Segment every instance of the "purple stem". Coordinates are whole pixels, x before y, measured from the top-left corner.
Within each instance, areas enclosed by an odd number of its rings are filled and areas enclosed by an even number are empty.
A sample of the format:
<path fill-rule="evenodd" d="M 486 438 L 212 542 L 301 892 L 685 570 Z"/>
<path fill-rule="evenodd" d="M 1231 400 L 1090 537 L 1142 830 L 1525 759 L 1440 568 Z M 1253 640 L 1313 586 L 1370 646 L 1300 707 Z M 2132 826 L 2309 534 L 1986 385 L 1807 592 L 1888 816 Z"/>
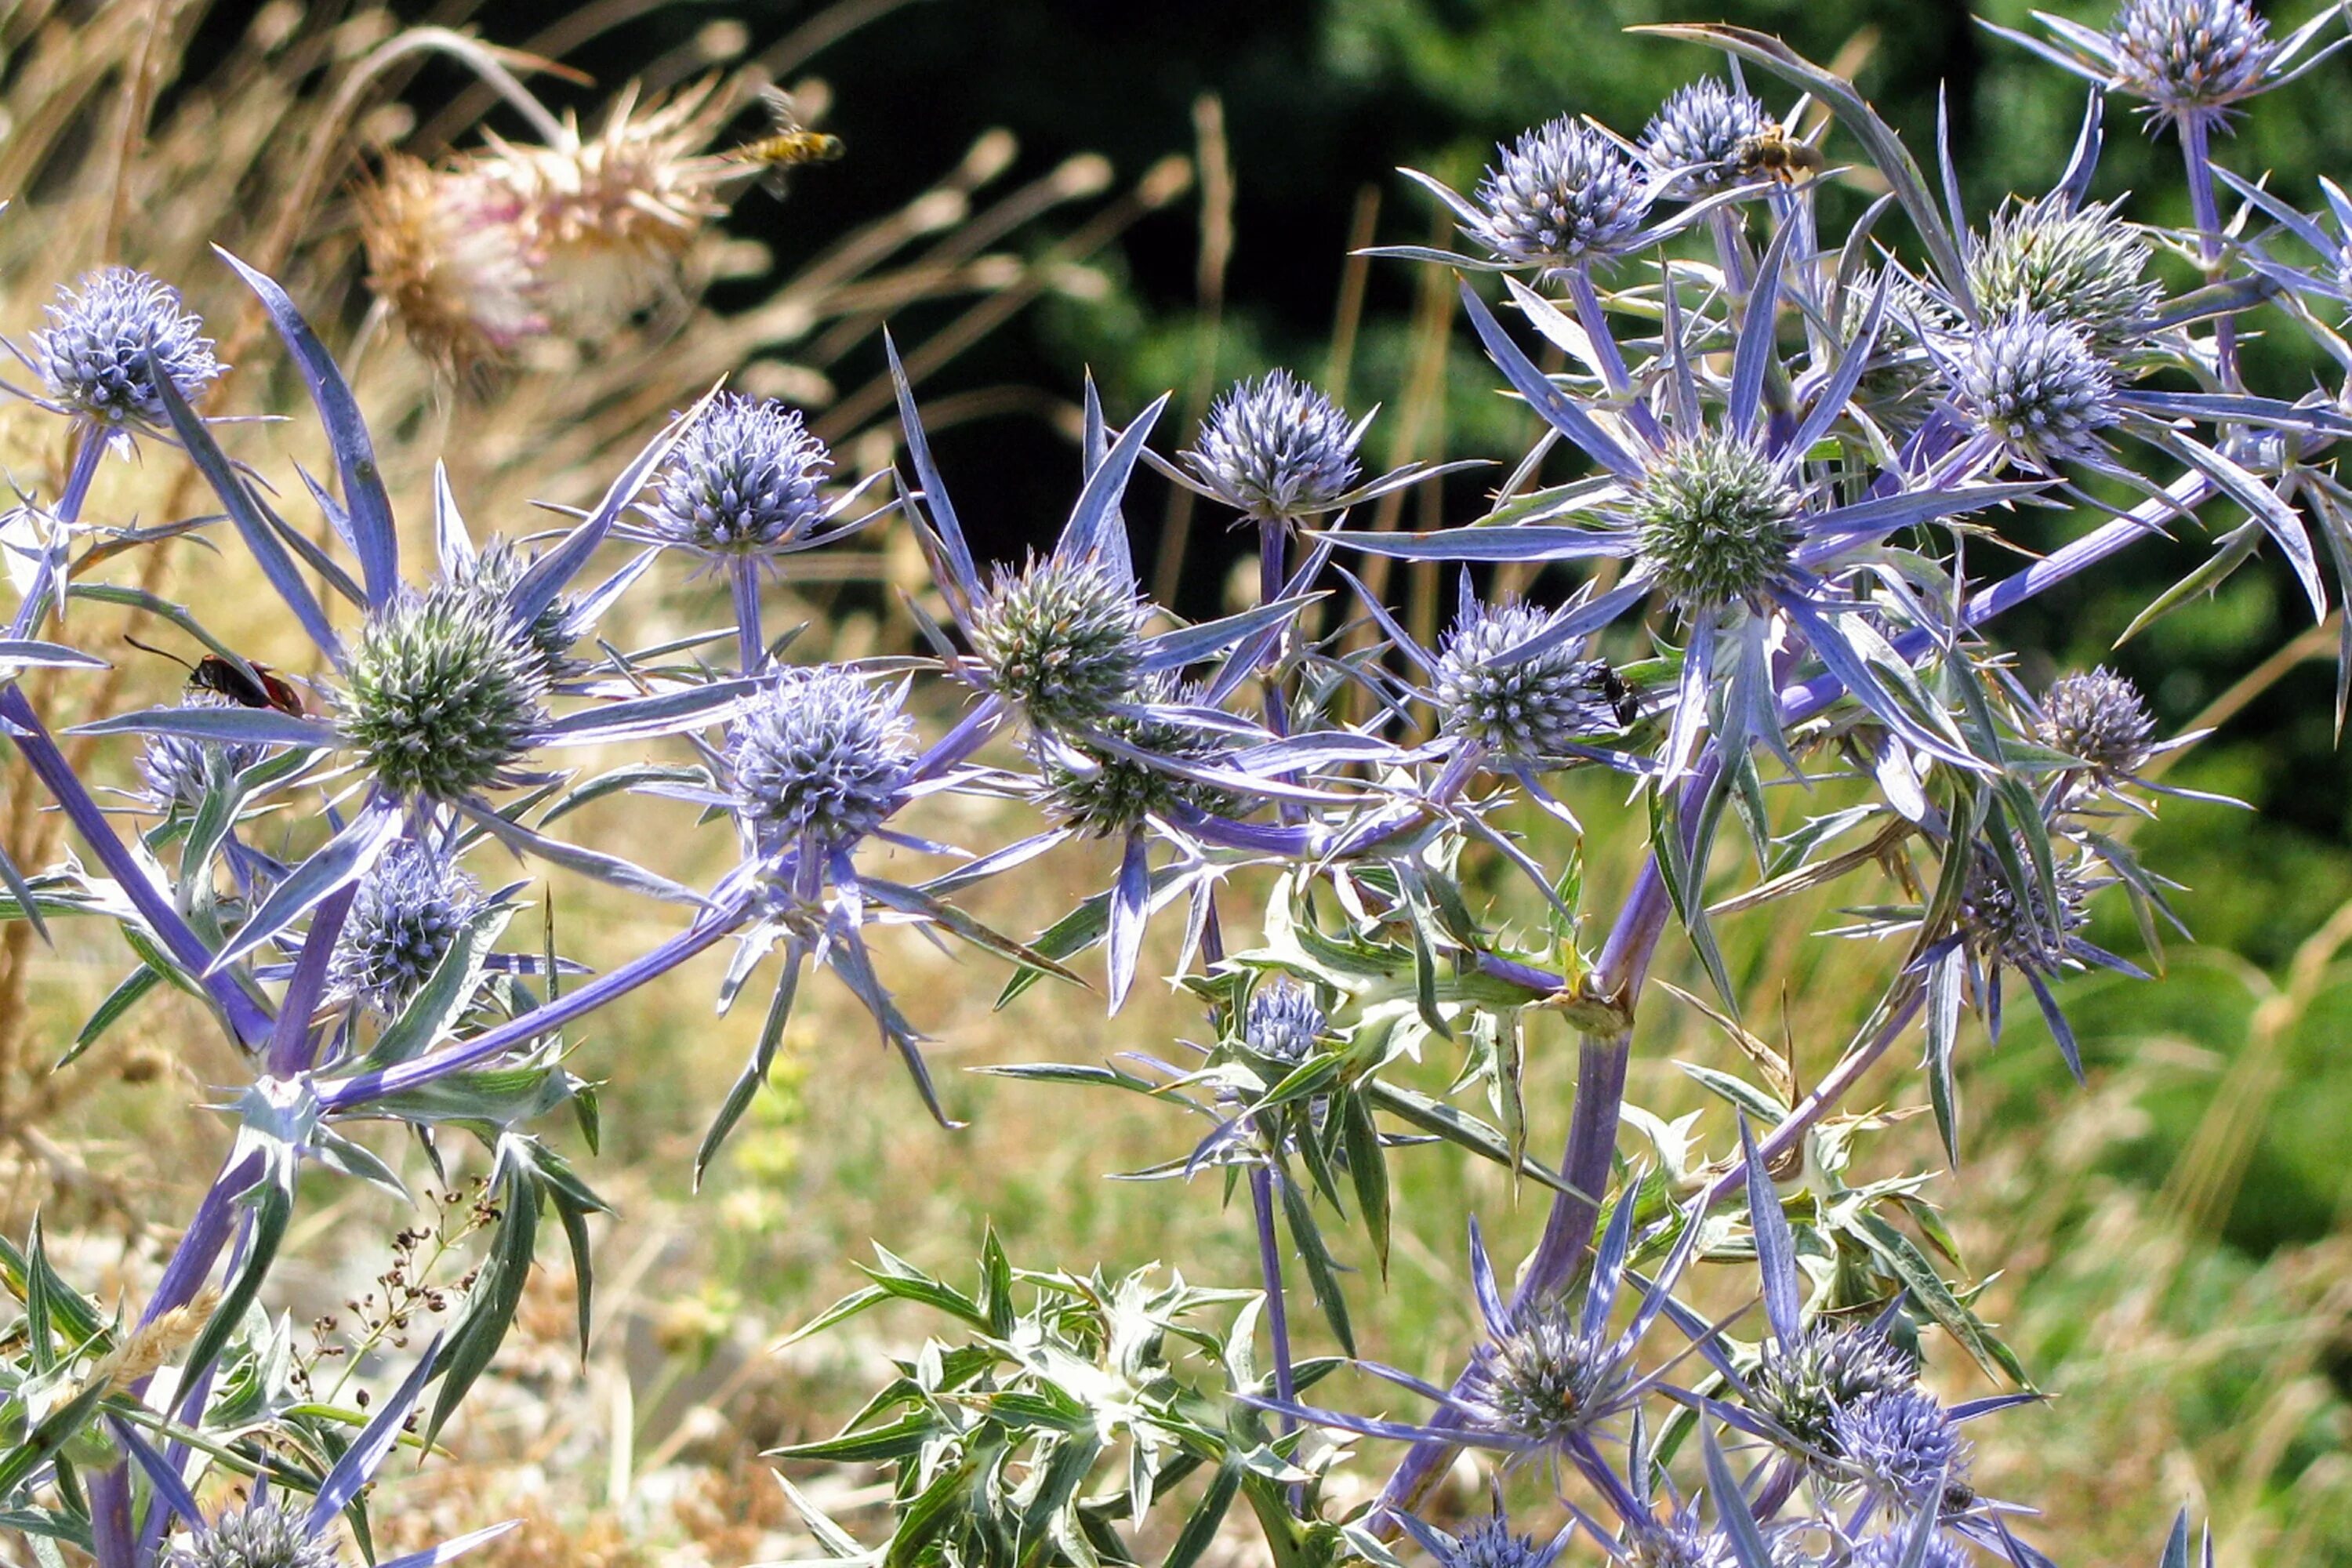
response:
<path fill-rule="evenodd" d="M 257 1149 L 238 1161 L 234 1155 L 205 1193 L 196 1213 L 176 1247 L 141 1319 L 141 1326 L 150 1323 L 165 1312 L 194 1300 L 235 1227 L 237 1203 L 263 1176 L 265 1160 Z"/>
<path fill-rule="evenodd" d="M 213 954 L 115 833 L 106 816 L 82 785 L 21 690 L 12 684 L 0 691 L 0 725 L 7 728 L 29 766 L 61 806 L 100 862 L 173 957 L 191 974 L 203 977 L 213 963 Z M 270 1032 L 270 1019 L 228 973 L 221 973 L 201 981 L 222 1009 L 238 1040 L 249 1047 L 258 1044 Z"/>
<path fill-rule="evenodd" d="M 2215 197 L 2209 146 L 2209 127 L 2204 121 L 2192 115 L 2184 116 L 2179 125 L 2194 222 L 2200 233 L 2201 258 L 2209 283 L 2218 279 L 2223 242 Z M 2234 314 L 2224 313 L 2215 321 L 2217 367 L 2223 385 L 2232 391 L 2240 389 Z"/>
<path fill-rule="evenodd" d="M 135 1568 L 135 1549 L 131 1514 L 131 1483 L 128 1459 L 92 1478 L 89 1484 L 94 1553 L 99 1568 Z"/>
<path fill-rule="evenodd" d="M 68 474 L 52 517 L 59 531 L 68 530 L 79 520 L 108 443 L 97 428 L 77 422 L 74 428 L 80 440 L 69 465 Z M 52 555 L 45 549 L 38 573 L 15 616 L 9 635 L 21 639 L 35 637 L 54 596 L 61 604 L 63 596 L 54 571 Z"/>
<path fill-rule="evenodd" d="M 747 557 L 733 562 L 729 573 L 733 605 L 738 622 L 740 670 L 746 676 L 759 673 L 765 664 L 765 646 L 760 593 L 760 565 L 756 560 Z"/>
<path fill-rule="evenodd" d="M 358 889 L 354 883 L 333 892 L 315 909 L 293 974 L 283 995 L 268 1047 L 268 1070 L 273 1077 L 290 1079 L 313 1066 L 315 1036 L 310 1022 L 324 989 L 332 955 Z"/>
<path fill-rule="evenodd" d="M 1285 1288 L 1275 1216 L 1271 1170 L 1264 1163 L 1253 1167 L 1250 1184 L 1259 1244 L 1259 1257 L 1274 1361 L 1274 1373 L 1277 1395 L 1286 1406 L 1295 1403 L 1296 1394 L 1290 1339 L 1285 1303 Z M 1281 1424 L 1286 1434 L 1295 1428 L 1295 1421 L 1286 1411 Z"/>
<path fill-rule="evenodd" d="M 602 1006 L 678 966 L 736 931 L 750 911 L 748 895 L 639 958 L 552 1001 L 451 1047 L 323 1087 L 320 1092 L 321 1107 L 329 1113 L 347 1113 L 371 1100 L 415 1089 L 490 1059 Z"/>

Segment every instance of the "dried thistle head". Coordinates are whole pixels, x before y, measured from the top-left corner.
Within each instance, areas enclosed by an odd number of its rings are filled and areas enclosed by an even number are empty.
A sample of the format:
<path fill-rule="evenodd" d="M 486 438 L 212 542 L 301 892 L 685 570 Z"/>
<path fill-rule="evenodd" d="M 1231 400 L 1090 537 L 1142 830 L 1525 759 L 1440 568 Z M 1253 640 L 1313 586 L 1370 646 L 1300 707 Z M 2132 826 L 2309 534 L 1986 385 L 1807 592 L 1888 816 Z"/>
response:
<path fill-rule="evenodd" d="M 601 331 L 674 286 L 678 263 L 707 225 L 729 211 L 717 191 L 742 173 L 740 166 L 703 151 L 740 105 L 715 77 L 668 98 L 640 104 L 635 86 L 623 89 L 594 134 L 572 134 L 558 146 L 496 142 L 484 164 L 523 202 L 541 254 L 543 281 L 557 318 L 572 331 Z"/>
<path fill-rule="evenodd" d="M 544 308 L 544 258 L 522 196 L 497 171 L 469 158 L 437 168 L 412 157 L 394 156 L 360 194 L 361 234 L 369 262 L 369 288 L 397 317 L 418 350 L 447 371 L 505 362 L 520 344 L 551 330 Z"/>

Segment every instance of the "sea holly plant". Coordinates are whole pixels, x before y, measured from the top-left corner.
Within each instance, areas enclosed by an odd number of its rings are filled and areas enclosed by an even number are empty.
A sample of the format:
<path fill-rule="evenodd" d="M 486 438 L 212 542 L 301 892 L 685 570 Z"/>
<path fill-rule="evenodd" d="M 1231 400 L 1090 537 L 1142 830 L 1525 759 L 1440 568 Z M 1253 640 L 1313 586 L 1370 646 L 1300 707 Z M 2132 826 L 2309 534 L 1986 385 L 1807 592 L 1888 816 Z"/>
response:
<path fill-rule="evenodd" d="M 346 374 L 278 282 L 230 258 L 309 392 L 331 461 L 322 477 L 284 472 L 172 282 L 118 268 L 68 283 L 20 357 L 67 479 L 9 519 L 0 735 L 80 841 L 52 866 L 0 866 L 0 915 L 37 928 L 99 921 L 133 957 L 60 1063 L 173 992 L 217 1027 L 239 1070 L 204 1104 L 223 1158 L 158 1277 L 118 1310 L 61 1274 L 41 1231 L 0 1245 L 0 1282 L 21 1310 L 0 1345 L 0 1521 L 106 1568 L 323 1566 L 373 1542 L 372 1498 L 397 1446 L 425 1460 L 498 1359 L 541 1259 L 569 1254 L 583 1338 L 593 1307 L 593 1160 L 605 1113 L 581 1021 L 716 950 L 719 1010 L 763 993 L 692 1170 L 725 1158 L 817 970 L 848 990 L 948 1138 L 963 1100 L 926 1062 L 929 1007 L 892 984 L 896 932 L 975 948 L 1007 965 L 1002 1006 L 1108 1009 L 1102 1059 L 994 1063 L 1021 1095 L 1129 1094 L 1184 1123 L 1137 1175 L 1233 1208 L 1255 1274 L 1204 1287 L 1179 1258 L 1016 1267 L 992 1234 L 972 1290 L 887 1251 L 806 1332 L 897 1305 L 939 1319 L 842 1431 L 775 1456 L 819 1551 L 858 1563 L 1192 1563 L 1246 1529 L 1275 1562 L 1763 1568 L 2045 1563 L 2031 1500 L 1984 1497 L 1969 1478 L 1985 1417 L 2029 1425 L 2037 1392 L 1954 1245 L 1937 1171 L 1904 1167 L 1885 1133 L 1924 1113 L 1954 1168 L 1965 1152 L 1960 1065 L 2026 994 L 2070 1069 L 2089 1073 L 2064 1004 L 2085 969 L 2148 977 L 2194 908 L 2129 842 L 2136 817 L 2225 805 L 2161 782 L 2179 750 L 2129 680 L 2104 668 L 2028 680 L 1996 641 L 2000 615 L 2156 536 L 2211 538 L 2211 555 L 2132 629 L 2272 554 L 2320 616 L 2343 604 L 2352 554 L 2345 197 L 2215 166 L 2210 134 L 2343 43 L 2336 11 L 2282 38 L 2240 0 L 2132 0 L 2104 32 L 2058 20 L 2018 39 L 2096 89 L 2051 187 L 1968 214 L 1941 125 L 1925 163 L 1849 83 L 1761 34 L 1719 26 L 1644 29 L 1714 53 L 1635 136 L 1562 110 L 1507 145 L 1468 195 L 1420 180 L 1460 222 L 1468 250 L 1387 249 L 1390 263 L 1453 268 L 1475 342 L 1540 433 L 1469 491 L 1465 462 L 1366 473 L 1362 416 L 1285 371 L 1237 384 L 1178 447 L 1156 401 L 1117 420 L 1087 384 L 1075 498 L 1048 552 L 988 563 L 965 530 L 893 349 L 904 463 L 853 480 L 793 408 L 721 390 L 679 411 L 553 533 L 478 532 L 439 472 L 405 536 Z M 307 1206 L 352 1184 L 465 1211 L 455 1280 L 402 1285 L 342 1367 L 295 1352 L 273 1285 Z M 1513 1270 L 1472 1213 L 1450 1377 L 1374 1361 L 1359 1337 L 1429 1161 L 1475 1158 L 1547 1214 L 1535 1250 Z M 1877 977 L 1828 1066 L 1767 1040 L 1716 924 L 1835 883 L 1846 914 L 1804 940 L 1846 945 Z M 805 551 L 903 528 L 930 567 L 913 654 L 826 662 L 821 628 L 770 632 L 771 589 Z M 1127 497 L 1156 473 L 1255 529 L 1255 602 L 1201 623 L 1150 601 L 1135 574 Z M 94 568 L 199 529 L 265 582 L 308 673 L 256 667 L 188 606 Z M 2194 232 L 2147 227 L 2135 197 L 2099 192 L 2104 92 L 2182 141 Z M 93 714 L 79 691 L 98 607 L 184 652 L 194 679 L 176 702 Z M 1032 933 L 993 930 L 959 900 L 1094 838 L 1117 845 L 1110 885 Z M 564 951 L 550 867 L 675 911 L 670 934 L 598 970 Z M 1739 1066 L 1683 1062 L 1696 1110 L 1628 1100 L 1643 1022 L 1670 1007 L 1706 1019 Z M 85 515 L 130 450 L 209 487 L 205 515 L 106 529 Z M 696 570 L 724 576 L 731 626 L 635 647 L 634 600 Z M 448 1319 L 373 1417 L 340 1397 L 429 1297 Z M 1154 1038 L 1124 1012 L 1164 913 L 1164 977 L 1201 1015 L 1182 1038 Z M 2332 384 L 2255 387 L 2236 348 L 2252 331 L 2306 338 Z M 887 1505 L 833 1519 L 792 1478 L 813 1465 L 884 1467 Z M 597 842 L 595 802 L 625 796 L 677 826 L 653 866 Z M 1456 572 L 1444 624 L 1389 601 L 1368 556 Z M 1586 887 L 1587 836 L 1620 835 L 1643 859 L 1613 914 Z M 1376 527 L 1358 508 L 1424 484 L 1461 508 L 1444 527 Z M 1465 1451 L 1496 1483 L 1483 1517 L 1446 1513 L 1433 1484 Z M 1530 1092 L 1529 1061 L 1574 1044 L 1576 1094 L 1565 1107 Z M 1826 182 L 1855 165 L 1885 195 L 1832 232 Z M 2188 1568 L 2185 1521 L 2158 1560 Z"/>

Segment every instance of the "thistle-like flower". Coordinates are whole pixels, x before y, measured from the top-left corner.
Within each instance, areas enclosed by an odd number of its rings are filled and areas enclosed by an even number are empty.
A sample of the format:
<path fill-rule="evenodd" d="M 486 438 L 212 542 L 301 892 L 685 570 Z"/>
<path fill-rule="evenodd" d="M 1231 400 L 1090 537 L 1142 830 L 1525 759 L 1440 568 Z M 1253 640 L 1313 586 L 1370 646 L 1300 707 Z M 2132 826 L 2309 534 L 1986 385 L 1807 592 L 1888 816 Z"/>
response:
<path fill-rule="evenodd" d="M 1877 1327 L 1845 1328 L 1828 1321 L 1815 1321 L 1790 1351 L 1776 1342 L 1768 1342 L 1763 1360 L 1748 1378 L 1748 1404 L 1799 1442 L 1819 1452 L 1836 1454 L 1835 1420 L 1839 1412 L 1874 1395 L 1909 1389 L 1916 1383 L 1916 1360 Z"/>
<path fill-rule="evenodd" d="M 1625 728 L 1621 710 L 1632 696 L 1607 661 L 1580 658 L 1570 648 L 1554 648 L 1517 661 L 1504 661 L 1499 655 L 1535 636 L 1547 619 L 1543 612 L 1520 603 L 1473 607 L 1457 621 L 1439 649 L 1433 686 L 1444 731 L 1519 760 L 1560 756 L 1576 743 Z"/>
<path fill-rule="evenodd" d="M 2055 194 L 2029 202 L 2011 202 L 1995 214 L 1985 234 L 1970 245 L 1966 269 L 1972 290 L 1989 319 L 2031 314 L 2078 330 L 2095 354 L 2119 363 L 2145 346 L 2150 321 L 2162 299 L 2162 284 L 2147 276 L 2153 251 L 2137 228 L 2117 216 L 2115 204 L 2079 205 Z"/>
<path fill-rule="evenodd" d="M 1475 195 L 1482 215 L 1473 226 L 1474 236 L 1507 264 L 1556 268 L 1618 254 L 1642 228 L 1656 193 L 1650 178 L 1612 138 L 1571 117 L 1562 116 L 1522 134 L 1485 173 Z"/>
<path fill-rule="evenodd" d="M 1611 1337 L 1605 1331 L 1587 1332 L 1580 1324 L 1577 1310 L 1555 1296 L 1531 1304 L 1515 1313 L 1474 1352 L 1467 1384 L 1458 1398 L 1475 1426 L 1528 1447 L 1553 1447 L 1586 1429 L 1597 1416 L 1593 1402 L 1612 1367 Z"/>
<path fill-rule="evenodd" d="M 259 762 L 270 749 L 257 742 L 208 741 L 183 735 L 158 733 L 148 736 L 136 767 L 145 784 L 144 799 L 155 810 L 165 813 L 194 809 L 212 791 L 226 787 L 239 773 Z M 235 705 L 229 699 L 213 691 L 191 688 L 182 694 L 181 707 L 225 709 Z"/>
<path fill-rule="evenodd" d="M 2135 775 L 2153 756 L 2154 717 L 2133 682 L 2101 667 L 2086 673 L 2067 674 L 2055 680 L 2042 699 L 2034 735 L 2044 746 L 2081 760 L 2096 781 L 2108 784 Z"/>
<path fill-rule="evenodd" d="M 1023 708 L 1040 727 L 1084 726 L 1102 720 L 1109 707 L 1135 695 L 1143 672 L 1140 635 L 1145 611 L 1136 591 L 1124 576 L 1098 561 L 1033 556 L 1017 574 L 999 566 L 987 598 L 973 606 L 969 631 L 994 691 Z"/>
<path fill-rule="evenodd" d="M 2076 933 L 2089 921 L 2085 908 L 2088 890 L 2081 859 L 2062 854 L 2055 861 L 2054 885 L 2031 874 L 2032 890 L 2022 899 L 2001 871 L 1996 856 L 1982 847 L 1972 856 L 1960 900 L 1959 922 L 1971 953 L 1996 973 L 2003 965 L 2040 981 L 2058 973 L 2078 955 Z"/>
<path fill-rule="evenodd" d="M 1286 369 L 1276 369 L 1258 380 L 1238 382 L 1217 400 L 1203 421 L 1193 446 L 1180 456 L 1208 492 L 1246 515 L 1257 519 L 1297 519 L 1331 509 L 1352 488 L 1360 471 L 1357 455 L 1364 427 L 1321 393 Z"/>
<path fill-rule="evenodd" d="M 583 136 L 568 118 L 562 135 L 548 144 L 493 142 L 486 165 L 526 203 L 552 310 L 567 330 L 584 334 L 604 331 L 674 284 L 679 260 L 711 222 L 728 212 L 718 190 L 744 174 L 744 165 L 702 152 L 740 106 L 719 78 L 709 78 L 666 100 L 640 106 L 634 86 L 622 91 L 596 132 Z"/>
<path fill-rule="evenodd" d="M 1847 1568 L 1904 1568 L 1907 1562 L 1908 1534 L 1900 1530 L 1867 1538 L 1855 1545 L 1846 1561 Z M 1974 1568 L 1975 1559 L 1959 1542 L 1946 1532 L 1938 1531 L 1930 1536 L 1917 1568 Z"/>
<path fill-rule="evenodd" d="M 1448 1535 L 1407 1514 L 1401 1521 L 1441 1568 L 1549 1568 L 1559 1557 L 1574 1528 L 1572 1523 L 1547 1542 L 1530 1535 L 1515 1534 L 1498 1503 L 1492 1512 L 1469 1522 L 1455 1535 Z"/>
<path fill-rule="evenodd" d="M 1801 499 L 1777 465 L 1747 439 L 1709 432 L 1675 440 L 1647 465 L 1629 503 L 1639 560 L 1650 567 L 1660 590 L 1685 610 L 1714 609 L 1736 603 L 1757 603 L 1787 569 L 1799 536 L 1796 525 Z"/>
<path fill-rule="evenodd" d="M 179 291 L 147 274 L 127 267 L 110 266 L 84 274 L 74 285 L 59 287 L 56 302 L 44 310 L 50 325 L 34 333 L 29 363 L 43 380 L 48 405 L 112 432 L 166 425 L 166 413 L 152 376 L 159 369 L 184 400 L 194 403 L 223 372 L 199 317 L 184 309 Z"/>
<path fill-rule="evenodd" d="M 493 171 L 470 159 L 437 168 L 412 157 L 394 153 L 359 195 L 360 234 L 369 264 L 368 287 L 392 310 L 414 345 L 446 372 L 505 363 L 525 343 L 553 330 L 546 307 L 545 258 L 523 196 Z"/>
<path fill-rule="evenodd" d="M 1041 804 L 1049 814 L 1095 837 L 1120 837 L 1136 832 L 1150 818 L 1180 806 L 1214 816 L 1246 816 L 1249 805 L 1231 791 L 1079 740 L 1040 737 Z M 1114 712 L 1104 715 L 1092 729 L 1138 752 L 1183 763 L 1213 763 L 1228 752 L 1228 744 L 1211 733 L 1172 719 Z M 1187 705 L 1200 699 L 1198 687 L 1163 676 L 1145 677 L 1134 696 L 1139 705 Z"/>
<path fill-rule="evenodd" d="M 1970 1447 L 1939 1401 L 1916 1386 L 1875 1393 L 1837 1410 L 1832 1427 L 1837 1453 L 1872 1491 L 1892 1501 L 1914 1507 L 1939 1499 L 1947 1478 L 1956 1479 L 1965 1468 Z"/>
<path fill-rule="evenodd" d="M 801 415 L 778 402 L 727 394 L 717 398 L 685 433 L 655 479 L 655 500 L 643 509 L 656 541 L 714 560 L 767 557 L 824 542 L 818 536 L 835 512 L 822 498 L 821 489 L 833 466 L 827 447 L 807 429 Z"/>
<path fill-rule="evenodd" d="M 2016 462 L 2043 468 L 2062 460 L 2095 458 L 2100 449 L 2096 433 L 2118 422 L 2112 372 L 2078 328 L 2044 316 L 2014 310 L 1977 331 L 1959 366 L 1956 399 L 1974 423 Z"/>
<path fill-rule="evenodd" d="M 480 601 L 493 612 L 504 614 L 530 562 L 509 540 L 495 536 L 471 556 L 459 559 L 450 564 L 446 589 L 455 596 Z M 569 595 L 558 594 L 524 626 L 516 628 L 519 637 L 539 657 L 548 673 L 562 673 L 573 668 L 568 652 L 589 631 L 582 607 Z"/>
<path fill-rule="evenodd" d="M 453 861 L 415 842 L 404 840 L 393 846 L 361 881 L 330 963 L 329 984 L 336 993 L 355 998 L 386 1016 L 396 1016 L 433 973 L 457 937 L 487 907 L 478 883 Z"/>
<path fill-rule="evenodd" d="M 2342 37 L 2305 57 L 2305 50 L 2336 17 L 2336 7 L 2327 6 L 2285 39 L 2273 40 L 2265 19 L 2248 0 L 2124 0 L 2105 34 L 2072 24 L 2053 24 L 2047 42 L 1986 23 L 1987 27 L 2105 89 L 2139 98 L 2147 113 L 2179 130 L 2205 132 L 2225 121 L 2237 103 L 2301 76 L 2344 45 Z"/>
<path fill-rule="evenodd" d="M 333 1535 L 311 1531 L 304 1510 L 286 1503 L 264 1502 L 225 1514 L 173 1545 L 165 1556 L 166 1568 L 337 1568 L 341 1556 Z"/>
<path fill-rule="evenodd" d="M 520 633 L 503 604 L 446 584 L 425 595 L 405 594 L 371 617 L 352 649 L 339 703 L 341 733 L 362 753 L 379 784 L 395 795 L 452 800 L 520 781 L 513 767 L 530 749 L 545 718 L 546 661 L 529 637 Z"/>
<path fill-rule="evenodd" d="M 1311 988 L 1283 978 L 1258 987 L 1250 997 L 1244 1016 L 1244 1039 L 1251 1050 L 1273 1061 L 1293 1066 L 1311 1055 L 1329 1024 Z"/>
<path fill-rule="evenodd" d="M 876 686 L 840 666 L 784 667 L 733 726 L 728 755 L 736 810 L 763 853 L 771 856 L 803 844 L 829 851 L 852 844 L 870 832 L 897 806 L 909 772 L 914 727 L 900 709 L 901 693 Z"/>
<path fill-rule="evenodd" d="M 1733 158 L 1742 141 L 1763 132 L 1771 122 L 1770 114 L 1755 96 L 1709 76 L 1673 90 L 1646 126 L 1639 141 L 1644 156 L 1661 174 L 1675 176 L 1671 190 L 1674 195 L 1700 195 L 1724 188 L 1738 180 Z"/>
<path fill-rule="evenodd" d="M 2151 110 L 2175 122 L 2219 118 L 2234 103 L 2263 89 L 2281 47 L 2268 37 L 2268 23 L 2247 0 L 2124 0 L 2107 37 L 2117 64 L 2114 86 L 2146 100 Z"/>

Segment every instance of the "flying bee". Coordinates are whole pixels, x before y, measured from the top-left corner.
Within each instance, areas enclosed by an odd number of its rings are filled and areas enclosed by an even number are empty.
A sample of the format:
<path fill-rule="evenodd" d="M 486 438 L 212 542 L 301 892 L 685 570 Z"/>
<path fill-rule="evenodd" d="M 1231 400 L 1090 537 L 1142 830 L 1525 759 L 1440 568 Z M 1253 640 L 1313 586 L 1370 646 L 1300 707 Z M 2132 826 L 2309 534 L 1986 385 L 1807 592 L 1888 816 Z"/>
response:
<path fill-rule="evenodd" d="M 126 636 L 124 640 L 135 647 L 173 660 L 189 670 L 188 688 L 213 692 L 246 708 L 271 710 L 295 717 L 306 717 L 309 711 L 299 690 L 268 667 L 251 661 L 236 662 L 211 653 L 193 664 L 176 655 Z"/>
<path fill-rule="evenodd" d="M 761 89 L 758 97 L 770 120 L 768 134 L 732 149 L 721 155 L 729 162 L 764 172 L 761 182 L 772 195 L 783 195 L 787 173 L 799 164 L 839 159 L 845 148 L 839 138 L 805 128 L 790 96 L 772 85 Z"/>
<path fill-rule="evenodd" d="M 1795 183 L 1800 176 L 1820 173 L 1826 163 L 1819 149 L 1790 136 L 1786 128 L 1777 121 L 1768 121 L 1762 131 L 1740 139 L 1732 149 L 1727 160 L 1734 173 L 1742 179 L 1762 174 L 1783 185 Z"/>

